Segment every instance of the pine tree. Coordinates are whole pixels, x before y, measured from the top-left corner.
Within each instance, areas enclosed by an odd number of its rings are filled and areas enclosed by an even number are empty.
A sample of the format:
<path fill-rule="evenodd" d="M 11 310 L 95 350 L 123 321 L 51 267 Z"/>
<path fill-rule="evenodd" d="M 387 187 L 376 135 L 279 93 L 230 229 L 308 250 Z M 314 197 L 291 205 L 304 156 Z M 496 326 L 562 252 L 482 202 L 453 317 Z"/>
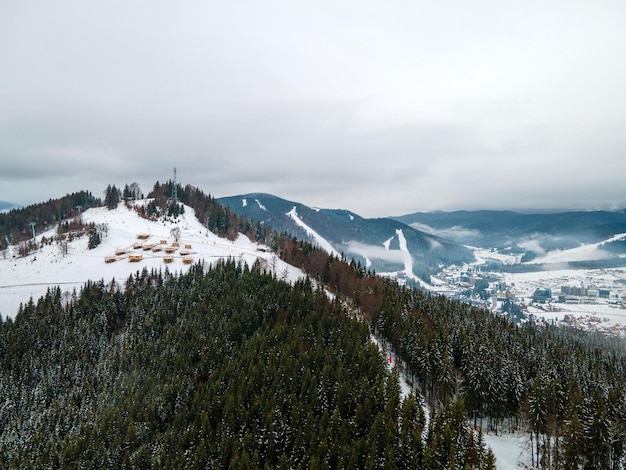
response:
<path fill-rule="evenodd" d="M 93 249 L 97 247 L 101 242 L 101 236 L 95 225 L 91 225 L 89 232 L 88 249 Z"/>
<path fill-rule="evenodd" d="M 590 414 L 582 425 L 585 444 L 586 465 L 590 468 L 609 468 L 609 462 L 611 442 L 610 437 L 610 420 L 608 416 L 608 411 L 606 399 L 602 390 L 596 389 L 593 396 L 593 400 Z"/>
<path fill-rule="evenodd" d="M 580 466 L 582 462 L 582 457 L 584 454 L 582 428 L 579 416 L 583 401 L 580 390 L 576 384 L 571 383 L 569 393 L 570 400 L 565 415 L 563 434 L 562 456 L 561 456 L 564 469 L 569 470 L 577 470 Z"/>
<path fill-rule="evenodd" d="M 109 184 L 105 190 L 105 198 L 104 202 L 108 209 L 115 209 L 120 201 L 120 192 L 115 185 L 111 185 Z"/>

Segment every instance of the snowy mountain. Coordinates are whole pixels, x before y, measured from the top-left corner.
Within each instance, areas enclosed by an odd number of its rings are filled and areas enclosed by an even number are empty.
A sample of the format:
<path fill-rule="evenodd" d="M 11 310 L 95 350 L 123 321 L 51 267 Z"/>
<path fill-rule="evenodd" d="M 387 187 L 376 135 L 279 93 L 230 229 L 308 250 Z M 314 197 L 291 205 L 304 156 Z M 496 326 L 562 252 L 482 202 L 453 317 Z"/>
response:
<path fill-rule="evenodd" d="M 252 242 L 244 236 L 240 236 L 234 241 L 219 237 L 205 228 L 195 217 L 193 209 L 185 205 L 184 213 L 175 218 L 171 217 L 151 220 L 142 217 L 132 208 L 120 203 L 116 209 L 109 210 L 105 207 L 91 208 L 81 214 L 82 224 L 95 224 L 101 230 L 101 243 L 93 249 L 88 248 L 88 236 L 72 239 L 65 248 L 53 240 L 57 227 L 37 235 L 36 240 L 41 249 L 25 257 L 18 256 L 19 246 L 13 245 L 1 253 L 0 262 L 0 312 L 3 317 L 14 317 L 21 303 L 26 303 L 31 297 L 35 300 L 46 293 L 48 287 L 59 285 L 68 298 L 88 280 L 123 283 L 129 275 L 144 269 L 167 269 L 171 272 L 186 272 L 192 264 L 199 262 L 212 263 L 220 259 L 234 258 L 250 265 L 258 261 L 269 270 L 273 270 L 277 276 L 292 281 L 304 275 L 300 270 L 286 264 L 264 247 Z M 137 207 L 147 201 L 136 201 Z M 177 241 L 174 235 L 178 230 L 180 234 Z"/>
<path fill-rule="evenodd" d="M 608 211 L 568 212 L 555 213 L 525 214 L 508 211 L 466 211 L 415 213 L 396 217 L 394 219 L 431 234 L 451 239 L 467 245 L 494 250 L 517 259 L 517 263 L 527 263 L 540 264 L 561 262 L 576 263 L 585 262 L 588 268 L 593 261 L 599 267 L 622 266 L 626 265 L 626 243 L 622 234 L 626 233 L 626 210 L 612 212 Z"/>
<path fill-rule="evenodd" d="M 269 194 L 252 193 L 244 195 L 221 198 L 218 201 L 237 214 L 247 216 L 258 222 L 266 224 L 278 231 L 284 231 L 300 239 L 309 241 L 336 255 L 342 254 L 381 274 L 397 277 L 419 283 L 419 279 L 430 282 L 430 275 L 438 271 L 441 265 L 460 264 L 473 260 L 472 252 L 455 241 L 425 233 L 401 222 L 386 218 L 366 219 L 348 210 L 337 210 L 312 208 L 300 203 L 286 200 Z"/>

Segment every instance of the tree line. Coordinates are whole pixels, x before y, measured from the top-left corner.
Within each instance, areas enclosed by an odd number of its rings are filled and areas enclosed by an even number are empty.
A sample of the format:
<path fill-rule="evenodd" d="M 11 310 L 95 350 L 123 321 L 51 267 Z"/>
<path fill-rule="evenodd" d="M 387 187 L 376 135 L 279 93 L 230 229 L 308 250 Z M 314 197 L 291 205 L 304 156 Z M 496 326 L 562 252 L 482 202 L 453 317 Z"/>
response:
<path fill-rule="evenodd" d="M 46 202 L 35 204 L 22 208 L 13 209 L 4 213 L 0 213 L 0 246 L 5 248 L 9 245 L 14 245 L 32 238 L 33 228 L 30 223 L 34 223 L 34 234 L 39 234 L 50 229 L 62 221 L 72 219 L 88 208 L 101 205 L 101 200 L 94 197 L 89 191 L 81 191 L 76 193 L 68 194 L 62 198 L 52 199 Z"/>

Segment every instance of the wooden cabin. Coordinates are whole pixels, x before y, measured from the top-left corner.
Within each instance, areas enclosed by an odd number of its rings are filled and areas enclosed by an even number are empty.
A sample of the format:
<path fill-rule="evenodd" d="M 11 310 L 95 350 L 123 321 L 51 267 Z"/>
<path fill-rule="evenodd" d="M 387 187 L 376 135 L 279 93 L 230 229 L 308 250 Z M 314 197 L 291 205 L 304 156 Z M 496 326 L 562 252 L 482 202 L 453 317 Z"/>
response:
<path fill-rule="evenodd" d="M 137 235 L 137 238 L 141 240 L 148 240 L 146 239 L 150 238 L 150 234 L 142 233 Z"/>
<path fill-rule="evenodd" d="M 174 261 L 174 257 L 170 255 L 167 255 L 163 257 L 163 260 L 166 264 L 171 263 Z"/>
<path fill-rule="evenodd" d="M 143 256 L 144 255 L 138 254 L 132 254 L 130 255 L 129 256 L 129 261 L 132 262 L 139 262 L 142 260 Z"/>
<path fill-rule="evenodd" d="M 193 262 L 193 257 L 191 256 L 184 256 L 182 259 L 183 263 L 186 264 L 192 264 Z"/>
<path fill-rule="evenodd" d="M 108 263 L 112 263 L 118 260 L 117 259 L 115 256 L 108 256 L 106 257 L 105 258 L 105 263 L 110 264 Z"/>

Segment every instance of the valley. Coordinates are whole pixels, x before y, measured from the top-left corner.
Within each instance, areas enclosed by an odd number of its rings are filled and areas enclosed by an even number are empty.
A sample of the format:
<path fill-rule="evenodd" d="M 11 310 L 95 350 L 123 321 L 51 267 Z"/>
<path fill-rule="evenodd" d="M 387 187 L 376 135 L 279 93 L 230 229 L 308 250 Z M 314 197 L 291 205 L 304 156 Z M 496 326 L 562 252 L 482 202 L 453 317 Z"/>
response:
<path fill-rule="evenodd" d="M 393 279 L 402 285 L 416 286 L 486 308 L 496 314 L 508 315 L 509 305 L 519 314 L 511 317 L 518 322 L 557 323 L 595 330 L 619 336 L 626 337 L 626 218 L 623 212 L 578 212 L 551 214 L 520 214 L 508 211 L 493 211 L 417 213 L 386 219 L 365 219 L 350 211 L 309 208 L 300 203 L 284 200 L 268 194 L 253 193 L 221 199 L 231 210 L 290 233 L 303 240 L 309 240 L 331 254 L 352 257 L 381 276 Z M 563 286 L 586 286 L 592 294 L 572 298 L 559 298 Z M 536 291 L 550 289 L 551 295 L 540 303 L 532 299 Z"/>

